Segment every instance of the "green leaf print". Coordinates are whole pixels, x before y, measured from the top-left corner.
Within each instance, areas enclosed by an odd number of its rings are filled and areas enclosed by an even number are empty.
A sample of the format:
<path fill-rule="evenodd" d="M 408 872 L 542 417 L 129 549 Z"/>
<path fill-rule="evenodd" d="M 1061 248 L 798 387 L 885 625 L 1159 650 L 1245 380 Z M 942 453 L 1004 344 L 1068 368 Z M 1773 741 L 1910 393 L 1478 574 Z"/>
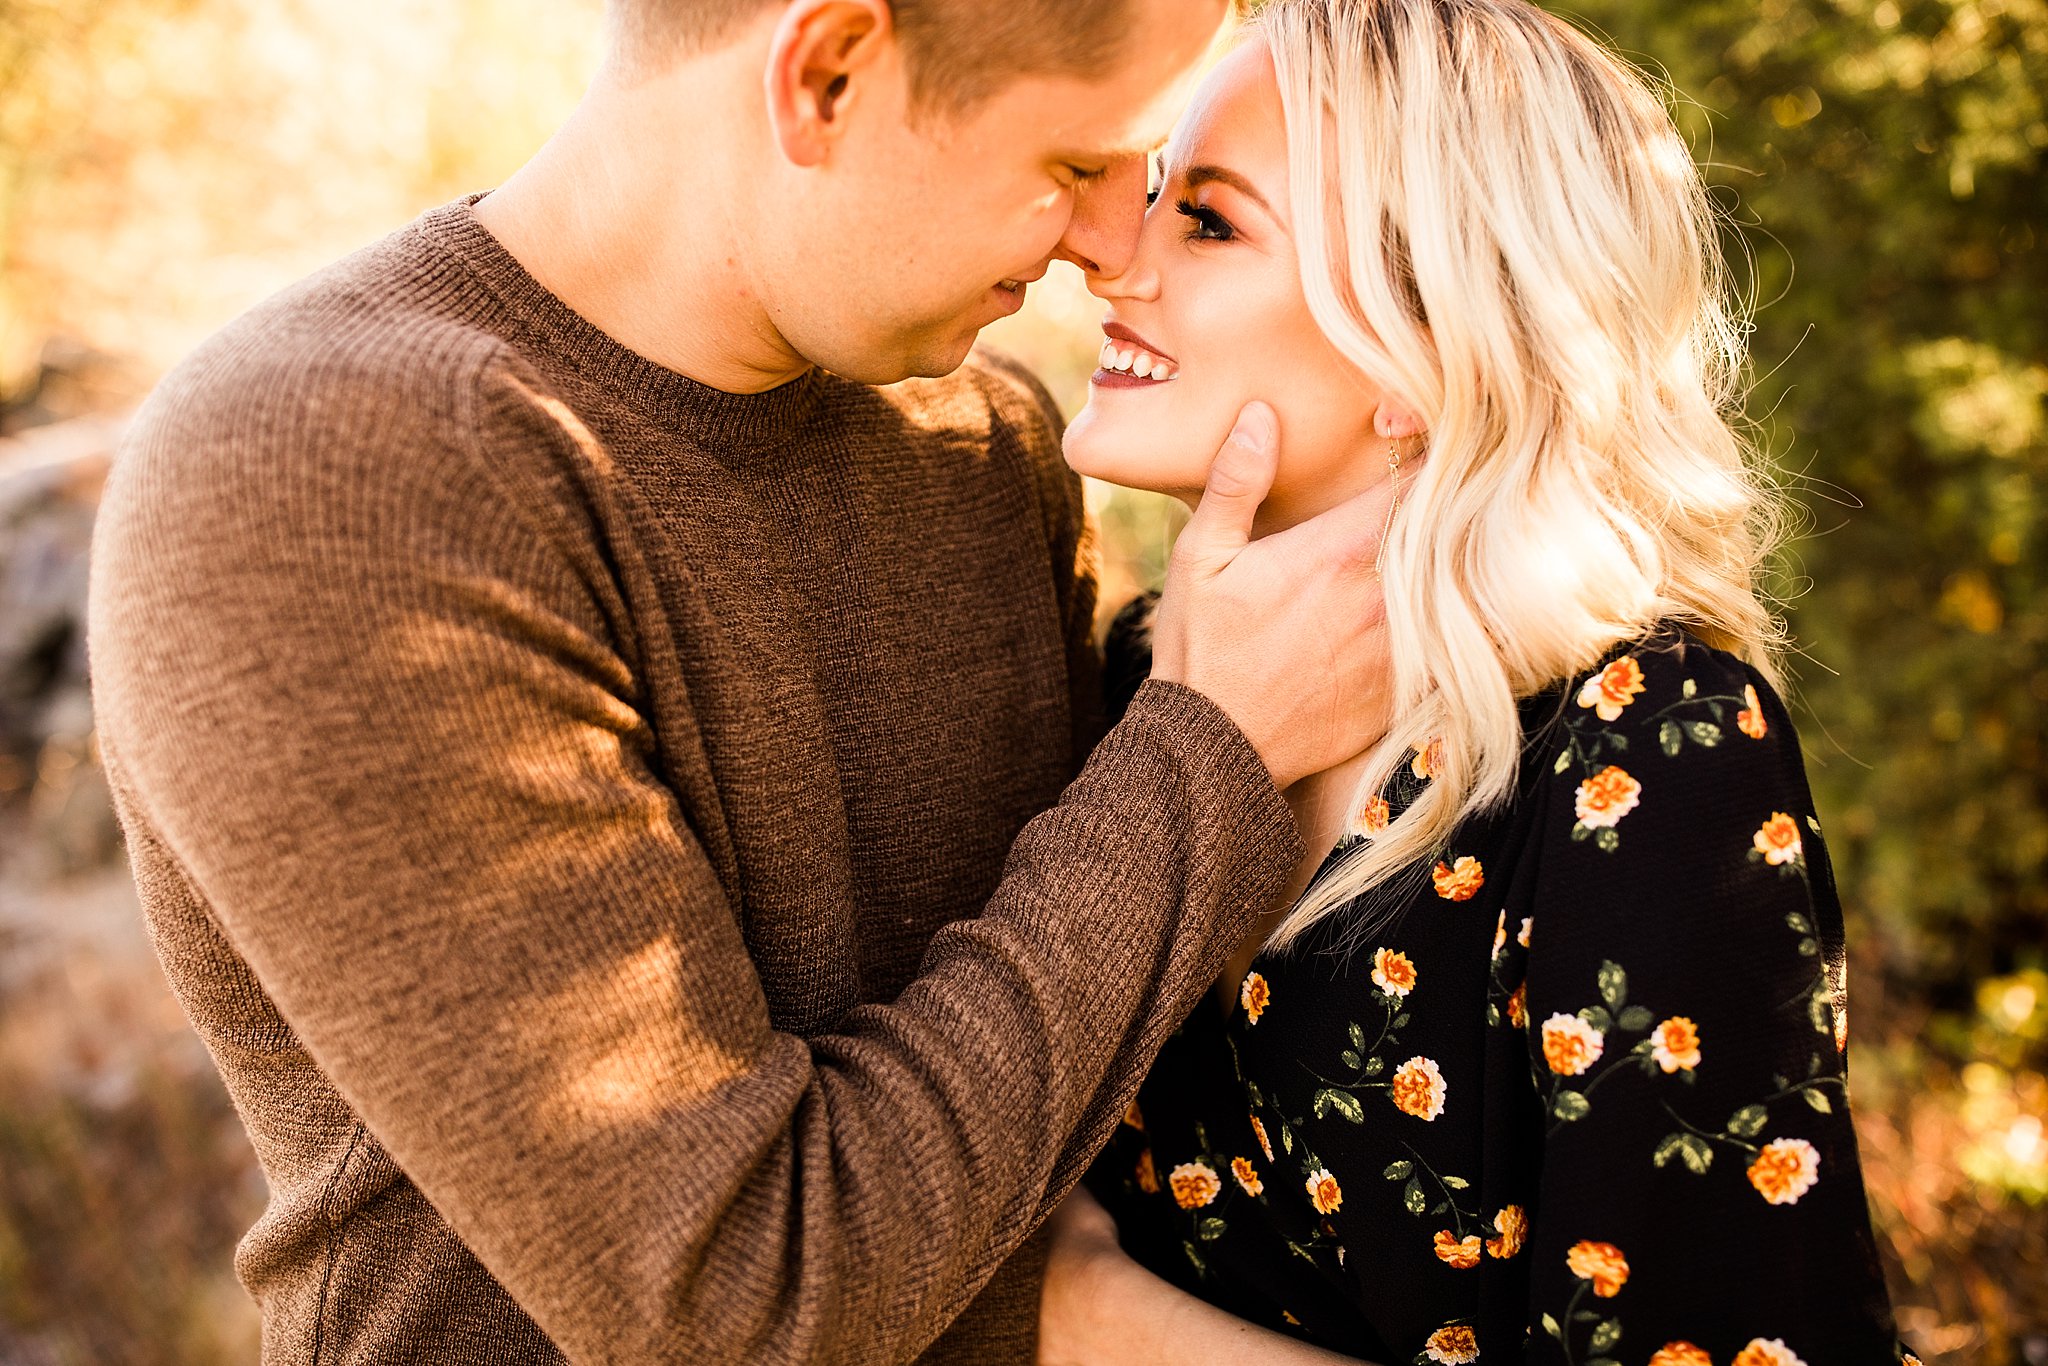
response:
<path fill-rule="evenodd" d="M 1683 745 L 1683 733 L 1677 722 L 1667 719 L 1661 723 L 1659 730 L 1659 742 L 1664 754 L 1669 757 L 1677 756 Z"/>
<path fill-rule="evenodd" d="M 1709 722 L 1692 721 L 1684 723 L 1687 734 L 1697 743 L 1704 747 L 1712 748 L 1721 742 L 1724 733 L 1719 725 Z"/>
<path fill-rule="evenodd" d="M 1569 1089 L 1559 1089 L 1552 1105 L 1553 1113 L 1563 1120 L 1574 1121 L 1581 1119 L 1590 1113 L 1590 1102 L 1582 1093 Z"/>
<path fill-rule="evenodd" d="M 1356 1098 L 1345 1092 L 1323 1087 L 1315 1093 L 1313 1100 L 1313 1112 L 1316 1118 L 1325 1118 L 1332 1109 L 1352 1124 L 1363 1124 L 1364 1116 L 1362 1107 Z"/>
<path fill-rule="evenodd" d="M 1822 1113 L 1832 1113 L 1832 1106 L 1827 1096 L 1817 1088 L 1808 1088 L 1800 1092 L 1809 1106 Z"/>
<path fill-rule="evenodd" d="M 1413 1175 L 1413 1163 L 1404 1159 L 1393 1162 L 1384 1170 L 1383 1177 L 1389 1180 L 1403 1180 Z"/>
<path fill-rule="evenodd" d="M 1682 1159 L 1689 1170 L 1696 1174 L 1704 1174 L 1709 1168 L 1713 1159 L 1712 1147 L 1703 1139 L 1693 1134 L 1682 1135 L 1679 1152 Z"/>
<path fill-rule="evenodd" d="M 1635 1032 L 1649 1028 L 1653 1019 L 1652 1013 L 1647 1008 L 1640 1006 L 1631 1006 L 1621 1012 L 1618 1018 L 1619 1027 L 1624 1031 Z"/>
<path fill-rule="evenodd" d="M 1589 1340 L 1589 1347 L 1593 1350 L 1603 1352 L 1611 1351 L 1619 1342 L 1622 1336 L 1622 1327 L 1618 1319 L 1609 1318 L 1601 1322 L 1594 1330 Z"/>
<path fill-rule="evenodd" d="M 1197 1229 L 1198 1235 L 1203 1241 L 1213 1241 L 1222 1236 L 1226 1231 L 1226 1224 L 1224 1220 L 1214 1217 L 1210 1217 L 1202 1220 Z"/>
<path fill-rule="evenodd" d="M 1404 1188 L 1403 1197 L 1405 1207 L 1412 1213 L 1419 1216 L 1426 1213 L 1428 1206 L 1427 1199 L 1419 1180 L 1411 1177 Z"/>
<path fill-rule="evenodd" d="M 1625 1004 L 1627 993 L 1627 978 L 1623 967 L 1610 960 L 1604 960 L 1598 969 L 1597 980 L 1601 997 L 1611 1009 L 1618 1010 Z"/>
<path fill-rule="evenodd" d="M 1729 1132 L 1741 1137 L 1753 1137 L 1762 1131 L 1767 1121 L 1767 1111 L 1763 1105 L 1751 1104 L 1741 1108 L 1732 1115 L 1727 1126 Z"/>

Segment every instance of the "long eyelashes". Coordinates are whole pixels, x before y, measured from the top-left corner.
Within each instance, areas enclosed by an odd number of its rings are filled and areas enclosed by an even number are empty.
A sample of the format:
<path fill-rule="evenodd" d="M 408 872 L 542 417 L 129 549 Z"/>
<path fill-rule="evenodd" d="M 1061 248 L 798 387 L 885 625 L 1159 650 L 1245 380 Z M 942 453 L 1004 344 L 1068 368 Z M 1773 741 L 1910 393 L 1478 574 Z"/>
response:
<path fill-rule="evenodd" d="M 1230 241 L 1235 235 L 1233 226 L 1213 209 L 1182 198 L 1175 205 L 1177 212 L 1190 221 L 1182 233 L 1185 240 Z"/>

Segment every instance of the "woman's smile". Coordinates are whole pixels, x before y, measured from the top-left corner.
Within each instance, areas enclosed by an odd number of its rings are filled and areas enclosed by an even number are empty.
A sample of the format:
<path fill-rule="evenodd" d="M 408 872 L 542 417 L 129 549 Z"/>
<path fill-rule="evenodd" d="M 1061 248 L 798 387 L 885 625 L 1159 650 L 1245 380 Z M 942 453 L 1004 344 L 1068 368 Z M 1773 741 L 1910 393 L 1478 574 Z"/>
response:
<path fill-rule="evenodd" d="M 1123 389 L 1155 386 L 1179 378 L 1179 363 L 1124 325 L 1109 320 L 1102 325 L 1105 336 L 1099 359 L 1099 368 L 1091 377 L 1091 385 L 1105 389 Z"/>

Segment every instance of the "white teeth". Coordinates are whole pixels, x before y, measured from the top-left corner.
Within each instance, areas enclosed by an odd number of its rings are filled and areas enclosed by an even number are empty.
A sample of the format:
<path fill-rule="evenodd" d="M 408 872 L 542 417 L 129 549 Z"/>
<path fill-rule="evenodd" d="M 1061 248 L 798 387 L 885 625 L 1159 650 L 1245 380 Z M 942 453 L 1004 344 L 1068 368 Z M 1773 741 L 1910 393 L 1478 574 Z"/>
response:
<path fill-rule="evenodd" d="M 1105 340 L 1098 357 L 1099 366 L 1106 371 L 1129 373 L 1138 378 L 1159 382 L 1169 381 L 1178 377 L 1178 369 L 1165 360 L 1138 349 L 1121 347 L 1113 340 Z"/>

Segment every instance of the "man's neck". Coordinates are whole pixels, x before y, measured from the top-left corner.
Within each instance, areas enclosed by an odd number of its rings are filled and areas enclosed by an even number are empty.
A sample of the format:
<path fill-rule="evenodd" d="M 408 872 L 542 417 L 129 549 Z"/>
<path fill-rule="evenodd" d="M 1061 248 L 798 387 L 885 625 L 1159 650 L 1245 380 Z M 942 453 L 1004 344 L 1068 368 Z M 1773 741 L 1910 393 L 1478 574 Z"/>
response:
<path fill-rule="evenodd" d="M 708 61 L 639 81 L 623 80 L 610 69 L 600 75 L 580 107 L 537 155 L 475 207 L 476 218 L 537 281 L 613 339 L 642 356 L 708 386 L 735 393 L 765 392 L 805 373 L 811 367 L 779 335 L 746 268 L 749 255 L 733 210 L 742 191 L 732 129 L 704 114 L 701 127 L 678 126 L 678 109 L 717 110 L 738 107 L 714 86 L 740 77 Z M 671 97 L 677 81 L 689 82 L 697 97 L 683 101 Z"/>

